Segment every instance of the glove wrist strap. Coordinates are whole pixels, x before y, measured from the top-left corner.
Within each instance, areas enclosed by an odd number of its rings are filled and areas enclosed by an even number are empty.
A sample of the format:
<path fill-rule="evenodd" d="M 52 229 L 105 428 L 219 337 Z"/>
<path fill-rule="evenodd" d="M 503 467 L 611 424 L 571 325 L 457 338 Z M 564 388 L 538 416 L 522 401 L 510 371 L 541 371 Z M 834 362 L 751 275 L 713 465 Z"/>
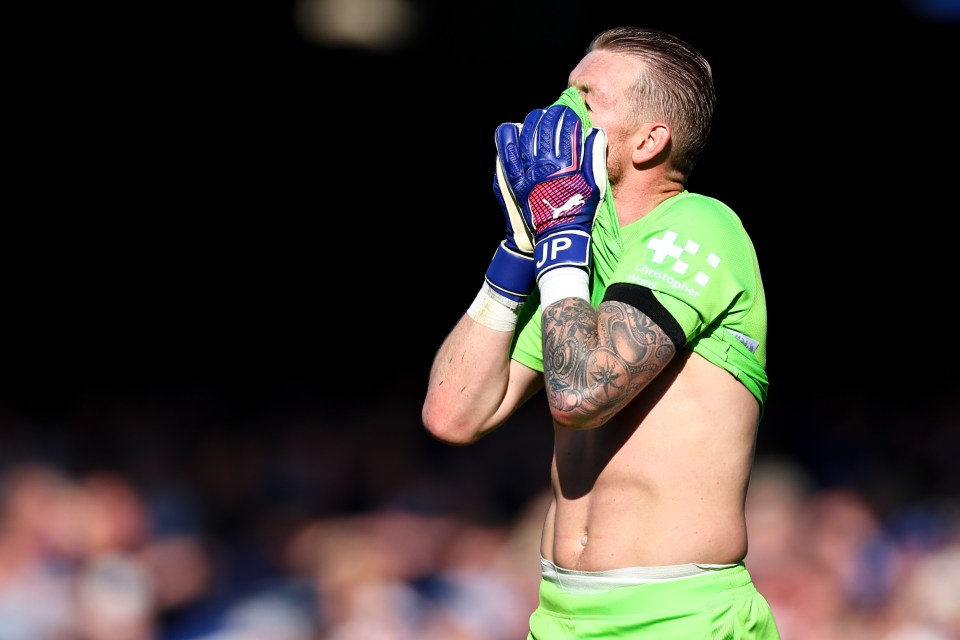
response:
<path fill-rule="evenodd" d="M 536 277 L 538 281 L 547 273 L 552 270 L 563 267 L 578 267 L 584 270 L 589 269 L 591 248 L 591 234 L 582 230 L 566 230 L 554 233 L 537 240 L 535 251 L 535 261 Z"/>
<path fill-rule="evenodd" d="M 541 299 L 541 310 L 544 311 L 550 305 L 560 300 L 571 297 L 581 298 L 589 302 L 590 298 L 589 287 L 589 277 L 587 272 L 581 268 L 564 266 L 553 269 L 543 274 L 539 281 L 539 287 Z"/>
<path fill-rule="evenodd" d="M 502 296 L 516 303 L 522 303 L 534 287 L 535 283 L 535 271 L 533 257 L 508 248 L 504 239 L 498 247 L 485 274 L 486 283 Z"/>
<path fill-rule="evenodd" d="M 496 331 L 511 332 L 515 330 L 521 303 L 501 295 L 485 281 L 466 313 L 476 322 Z"/>

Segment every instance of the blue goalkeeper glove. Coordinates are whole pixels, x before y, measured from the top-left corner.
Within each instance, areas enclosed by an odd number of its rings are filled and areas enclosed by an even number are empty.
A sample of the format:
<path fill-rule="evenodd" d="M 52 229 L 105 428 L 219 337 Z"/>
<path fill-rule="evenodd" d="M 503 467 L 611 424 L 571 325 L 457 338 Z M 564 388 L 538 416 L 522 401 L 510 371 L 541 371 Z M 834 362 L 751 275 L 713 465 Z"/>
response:
<path fill-rule="evenodd" d="M 511 190 L 498 156 L 496 163 L 493 185 L 494 195 L 504 213 L 506 221 L 506 236 L 497 249 L 485 275 L 486 282 L 499 294 L 521 304 L 535 285 L 534 254 L 534 242 L 532 234 L 525 224 L 522 211 Z"/>
<path fill-rule="evenodd" d="M 607 139 L 604 129 L 592 128 L 584 138 L 581 119 L 569 107 L 556 105 L 530 112 L 521 127 L 514 123 L 502 123 L 496 130 L 498 158 L 511 189 L 519 204 L 524 225 L 535 241 L 535 276 L 537 283 L 548 272 L 559 267 L 572 267 L 590 271 L 591 235 L 595 216 L 604 197 L 607 181 L 606 154 Z"/>

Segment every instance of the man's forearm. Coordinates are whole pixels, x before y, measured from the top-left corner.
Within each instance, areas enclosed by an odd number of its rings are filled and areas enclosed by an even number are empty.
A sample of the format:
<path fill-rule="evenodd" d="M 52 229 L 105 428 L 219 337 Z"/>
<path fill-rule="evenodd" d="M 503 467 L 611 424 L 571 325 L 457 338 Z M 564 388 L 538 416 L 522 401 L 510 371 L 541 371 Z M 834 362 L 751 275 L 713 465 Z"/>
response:
<path fill-rule="evenodd" d="M 498 425 L 497 416 L 508 387 L 510 366 L 509 347 L 514 333 L 494 330 L 464 315 L 442 344 L 433 362 L 423 409 L 423 421 L 434 436 L 452 444 L 468 444 L 475 441 Z"/>

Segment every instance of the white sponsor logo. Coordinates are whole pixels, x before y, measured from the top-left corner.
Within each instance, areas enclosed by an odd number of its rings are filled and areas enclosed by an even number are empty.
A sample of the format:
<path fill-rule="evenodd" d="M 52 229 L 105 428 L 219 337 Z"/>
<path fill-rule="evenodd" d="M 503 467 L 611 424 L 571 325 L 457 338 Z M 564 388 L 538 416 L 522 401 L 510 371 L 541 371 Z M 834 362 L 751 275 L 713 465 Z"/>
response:
<path fill-rule="evenodd" d="M 698 270 L 691 279 L 685 278 L 679 281 L 678 276 L 685 276 L 690 269 L 690 259 L 698 254 L 701 248 L 699 244 L 690 240 L 681 245 L 677 243 L 678 233 L 668 230 L 659 238 L 652 238 L 646 246 L 654 252 L 650 262 L 664 266 L 664 270 L 653 268 L 645 264 L 636 267 L 637 274 L 632 274 L 629 279 L 633 282 L 654 289 L 665 285 L 672 289 L 678 289 L 694 297 L 700 296 L 700 292 L 693 285 L 703 289 L 710 281 L 710 274 L 703 270 Z M 702 269 L 716 269 L 720 262 L 720 257 L 710 252 L 703 261 Z"/>
<path fill-rule="evenodd" d="M 571 197 L 562 205 L 558 208 L 554 208 L 546 199 L 542 199 L 542 202 L 553 211 L 552 218 L 556 219 L 563 213 L 571 210 L 577 206 L 583 204 L 584 200 L 583 195 L 578 193 Z"/>

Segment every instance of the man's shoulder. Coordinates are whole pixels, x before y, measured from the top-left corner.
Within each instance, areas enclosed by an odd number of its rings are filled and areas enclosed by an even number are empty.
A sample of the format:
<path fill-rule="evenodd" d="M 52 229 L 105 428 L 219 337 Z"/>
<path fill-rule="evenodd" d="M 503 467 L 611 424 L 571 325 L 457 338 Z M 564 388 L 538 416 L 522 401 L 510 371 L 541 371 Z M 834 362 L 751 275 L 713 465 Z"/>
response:
<path fill-rule="evenodd" d="M 621 229 L 625 244 L 638 240 L 645 242 L 647 237 L 666 231 L 675 233 L 688 234 L 703 238 L 711 236 L 726 238 L 746 235 L 742 221 L 732 208 L 719 199 L 694 192 L 684 191 L 665 200 L 645 216 Z"/>

